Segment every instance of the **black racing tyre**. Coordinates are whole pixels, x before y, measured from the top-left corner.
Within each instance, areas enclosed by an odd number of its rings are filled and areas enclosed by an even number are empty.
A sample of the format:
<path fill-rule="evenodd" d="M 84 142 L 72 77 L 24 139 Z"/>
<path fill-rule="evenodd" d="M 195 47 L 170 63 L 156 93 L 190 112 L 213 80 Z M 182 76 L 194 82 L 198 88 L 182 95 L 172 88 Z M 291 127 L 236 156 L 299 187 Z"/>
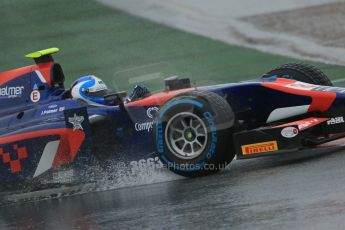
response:
<path fill-rule="evenodd" d="M 270 76 L 275 76 L 283 78 L 287 78 L 312 84 L 327 86 L 333 86 L 332 82 L 331 81 L 327 76 L 327 75 L 317 68 L 311 65 L 300 63 L 290 63 L 281 66 L 270 71 L 263 76 L 263 78 L 272 77 Z"/>
<path fill-rule="evenodd" d="M 196 177 L 211 174 L 216 172 L 231 162 L 234 157 L 235 153 L 233 149 L 232 132 L 235 120 L 235 116 L 232 109 L 225 99 L 215 93 L 202 91 L 193 91 L 181 94 L 167 101 L 161 108 L 156 120 L 154 127 L 154 140 L 157 153 L 162 163 L 172 171 L 180 175 L 190 177 Z"/>

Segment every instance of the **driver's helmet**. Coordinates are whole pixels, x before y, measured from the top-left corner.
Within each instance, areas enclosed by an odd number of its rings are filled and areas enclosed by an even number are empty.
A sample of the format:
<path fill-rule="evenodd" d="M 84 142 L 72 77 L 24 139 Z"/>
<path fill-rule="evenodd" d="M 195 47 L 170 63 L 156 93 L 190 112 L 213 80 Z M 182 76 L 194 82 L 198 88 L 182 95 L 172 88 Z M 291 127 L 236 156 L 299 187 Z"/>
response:
<path fill-rule="evenodd" d="M 73 83 L 71 87 L 71 92 L 72 98 L 76 99 L 80 99 L 86 102 L 91 105 L 98 106 L 106 106 L 111 105 L 110 103 L 105 100 L 104 96 L 110 93 L 112 93 L 111 92 L 106 85 L 102 80 L 92 75 L 88 75 L 90 76 L 85 76 L 80 78 Z"/>

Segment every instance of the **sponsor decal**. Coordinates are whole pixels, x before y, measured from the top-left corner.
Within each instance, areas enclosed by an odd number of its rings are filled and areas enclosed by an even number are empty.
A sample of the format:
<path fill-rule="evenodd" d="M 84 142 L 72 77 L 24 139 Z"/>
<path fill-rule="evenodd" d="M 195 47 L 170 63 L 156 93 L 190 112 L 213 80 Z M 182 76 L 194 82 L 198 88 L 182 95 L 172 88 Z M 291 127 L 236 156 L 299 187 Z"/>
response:
<path fill-rule="evenodd" d="M 278 128 L 294 126 L 298 126 L 299 131 L 301 131 L 303 130 L 319 124 L 328 120 L 330 119 L 326 118 L 317 118 L 311 117 L 306 119 L 300 120 L 277 126 L 273 127 L 276 128 Z"/>
<path fill-rule="evenodd" d="M 30 95 L 30 97 L 31 101 L 35 103 L 39 101 L 40 99 L 40 92 L 37 90 L 33 90 Z"/>
<path fill-rule="evenodd" d="M 263 142 L 251 144 L 241 146 L 242 151 L 243 155 L 247 155 L 260 153 L 271 152 L 277 151 L 278 149 L 277 141 L 270 141 L 266 142 Z"/>
<path fill-rule="evenodd" d="M 95 82 L 95 85 L 90 88 L 90 92 L 97 92 L 102 90 L 106 90 L 107 88 L 107 87 L 104 83 L 103 81 L 99 80 L 99 82 L 98 80 L 96 84 Z"/>
<path fill-rule="evenodd" d="M 330 92 L 341 93 L 345 93 L 345 88 L 340 87 L 326 86 L 315 85 L 307 83 L 296 81 L 296 82 L 291 84 L 287 84 L 286 87 L 301 90 L 315 91 L 322 92 Z"/>
<path fill-rule="evenodd" d="M 135 123 L 135 130 L 139 132 L 142 131 L 144 131 L 151 132 L 153 128 L 153 122 L 151 121 L 149 122 L 139 123 Z M 158 113 L 159 109 L 158 107 L 151 107 L 147 109 L 147 117 L 151 119 L 153 119 L 156 115 Z"/>
<path fill-rule="evenodd" d="M 299 130 L 303 130 L 315 125 L 321 122 L 323 122 L 316 118 L 308 120 L 301 122 L 303 123 L 298 124 L 298 128 Z"/>
<path fill-rule="evenodd" d="M 153 128 L 153 122 L 146 122 L 144 123 L 135 123 L 135 130 L 139 132 L 141 131 L 145 131 L 150 132 Z"/>
<path fill-rule="evenodd" d="M 314 89 L 318 87 L 317 85 L 310 84 L 302 82 L 296 81 L 296 82 L 291 84 L 287 84 L 286 87 L 294 89 L 303 90 L 309 90 L 307 91 Z"/>
<path fill-rule="evenodd" d="M 339 87 L 323 86 L 319 86 L 313 89 L 315 91 L 328 92 L 343 93 L 345 92 L 345 88 Z"/>
<path fill-rule="evenodd" d="M 163 130 L 163 126 L 161 122 L 158 122 L 156 128 L 157 132 L 156 137 L 157 135 L 157 148 L 159 153 L 163 153 L 164 151 L 164 145 Z"/>
<path fill-rule="evenodd" d="M 297 128 L 293 127 L 287 127 L 281 130 L 281 135 L 286 138 L 292 138 L 298 135 L 299 132 Z"/>
<path fill-rule="evenodd" d="M 46 115 L 47 115 L 58 112 L 58 108 L 53 109 L 44 110 L 41 112 L 41 116 Z"/>
<path fill-rule="evenodd" d="M 331 119 L 327 121 L 327 125 L 332 125 L 337 124 L 344 123 L 344 117 L 340 116 L 342 117 L 338 117 L 332 118 Z"/>
<path fill-rule="evenodd" d="M 40 92 L 37 90 L 35 90 L 31 92 L 30 97 L 31 101 L 35 103 L 39 101 L 40 99 Z"/>
<path fill-rule="evenodd" d="M 48 109 L 44 110 L 41 112 L 41 116 L 52 114 L 57 112 L 61 112 L 65 110 L 65 106 L 57 108 L 59 107 L 55 104 L 51 105 L 50 106 L 49 104 Z"/>
<path fill-rule="evenodd" d="M 147 109 L 147 116 L 148 118 L 153 119 L 154 116 L 158 113 L 159 109 L 158 107 L 151 107 Z"/>
<path fill-rule="evenodd" d="M 53 105 L 49 105 L 48 108 L 49 109 L 54 109 L 58 107 L 58 105 L 56 104 L 51 104 Z"/>
<path fill-rule="evenodd" d="M 209 112 L 205 112 L 203 115 L 207 120 L 210 126 L 212 140 L 211 138 L 211 144 L 208 152 L 206 156 L 208 158 L 206 159 L 211 159 L 211 157 L 215 154 L 216 150 L 217 142 L 217 132 L 214 120 L 212 114 Z"/>
<path fill-rule="evenodd" d="M 40 95 L 41 97 L 39 90 L 38 92 L 38 87 L 36 83 L 33 87 L 33 91 L 31 92 L 30 97 L 31 101 L 35 103 L 39 101 L 40 99 Z"/>
<path fill-rule="evenodd" d="M 73 117 L 69 117 L 68 120 L 68 122 L 72 124 L 73 125 L 73 129 L 74 131 L 79 130 L 83 130 L 82 123 L 85 119 L 84 116 L 77 116 L 75 113 Z"/>
<path fill-rule="evenodd" d="M 160 169 L 164 167 L 164 166 L 159 159 L 159 157 L 157 157 L 153 158 L 141 159 L 137 161 L 132 161 L 130 162 L 130 166 L 132 173 L 137 173 L 143 170 L 147 170 L 148 168 L 155 169 Z"/>
<path fill-rule="evenodd" d="M 19 97 L 21 96 L 24 89 L 24 86 L 10 87 L 7 86 L 0 88 L 0 96 L 7 96 L 9 98 Z"/>
<path fill-rule="evenodd" d="M 22 171 L 21 164 L 21 160 L 28 158 L 27 148 L 24 146 L 25 147 L 20 147 L 16 144 L 12 146 L 13 151 L 8 152 L 4 152 L 4 148 L 0 148 L 0 155 L 2 158 L 3 165 L 4 164 L 9 164 L 10 166 L 10 172 L 13 173 L 17 173 L 21 171 Z"/>

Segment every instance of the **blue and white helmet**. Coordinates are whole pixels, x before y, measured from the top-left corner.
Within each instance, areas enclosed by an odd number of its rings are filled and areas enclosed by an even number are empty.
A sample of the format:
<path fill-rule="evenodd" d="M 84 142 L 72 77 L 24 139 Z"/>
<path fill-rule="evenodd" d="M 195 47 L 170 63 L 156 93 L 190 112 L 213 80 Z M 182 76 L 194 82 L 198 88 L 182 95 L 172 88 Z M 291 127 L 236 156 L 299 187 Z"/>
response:
<path fill-rule="evenodd" d="M 110 93 L 111 92 L 106 85 L 102 80 L 92 75 L 88 75 L 90 76 L 85 76 L 80 78 L 73 83 L 71 87 L 71 92 L 72 98 L 79 99 L 80 99 L 86 102 L 91 105 L 98 106 L 106 106 L 111 105 L 105 101 L 104 96 Z"/>

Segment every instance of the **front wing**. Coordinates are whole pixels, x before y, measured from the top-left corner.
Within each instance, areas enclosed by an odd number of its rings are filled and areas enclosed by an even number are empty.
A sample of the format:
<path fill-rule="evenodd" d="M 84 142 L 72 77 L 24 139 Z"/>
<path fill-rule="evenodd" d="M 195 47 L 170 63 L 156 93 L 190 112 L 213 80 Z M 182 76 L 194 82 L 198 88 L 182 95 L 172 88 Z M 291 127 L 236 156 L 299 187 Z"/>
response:
<path fill-rule="evenodd" d="M 330 143 L 335 140 L 339 140 L 345 136 L 345 127 L 344 118 L 340 116 L 340 117 L 327 118 L 313 117 L 274 126 L 264 127 L 247 131 L 238 132 L 233 134 L 235 150 L 238 158 L 241 159 L 251 158 L 270 155 L 276 155 L 284 153 L 294 152 L 298 150 L 315 147 L 330 146 L 324 143 Z M 333 144 L 339 145 L 339 143 L 337 142 Z"/>

